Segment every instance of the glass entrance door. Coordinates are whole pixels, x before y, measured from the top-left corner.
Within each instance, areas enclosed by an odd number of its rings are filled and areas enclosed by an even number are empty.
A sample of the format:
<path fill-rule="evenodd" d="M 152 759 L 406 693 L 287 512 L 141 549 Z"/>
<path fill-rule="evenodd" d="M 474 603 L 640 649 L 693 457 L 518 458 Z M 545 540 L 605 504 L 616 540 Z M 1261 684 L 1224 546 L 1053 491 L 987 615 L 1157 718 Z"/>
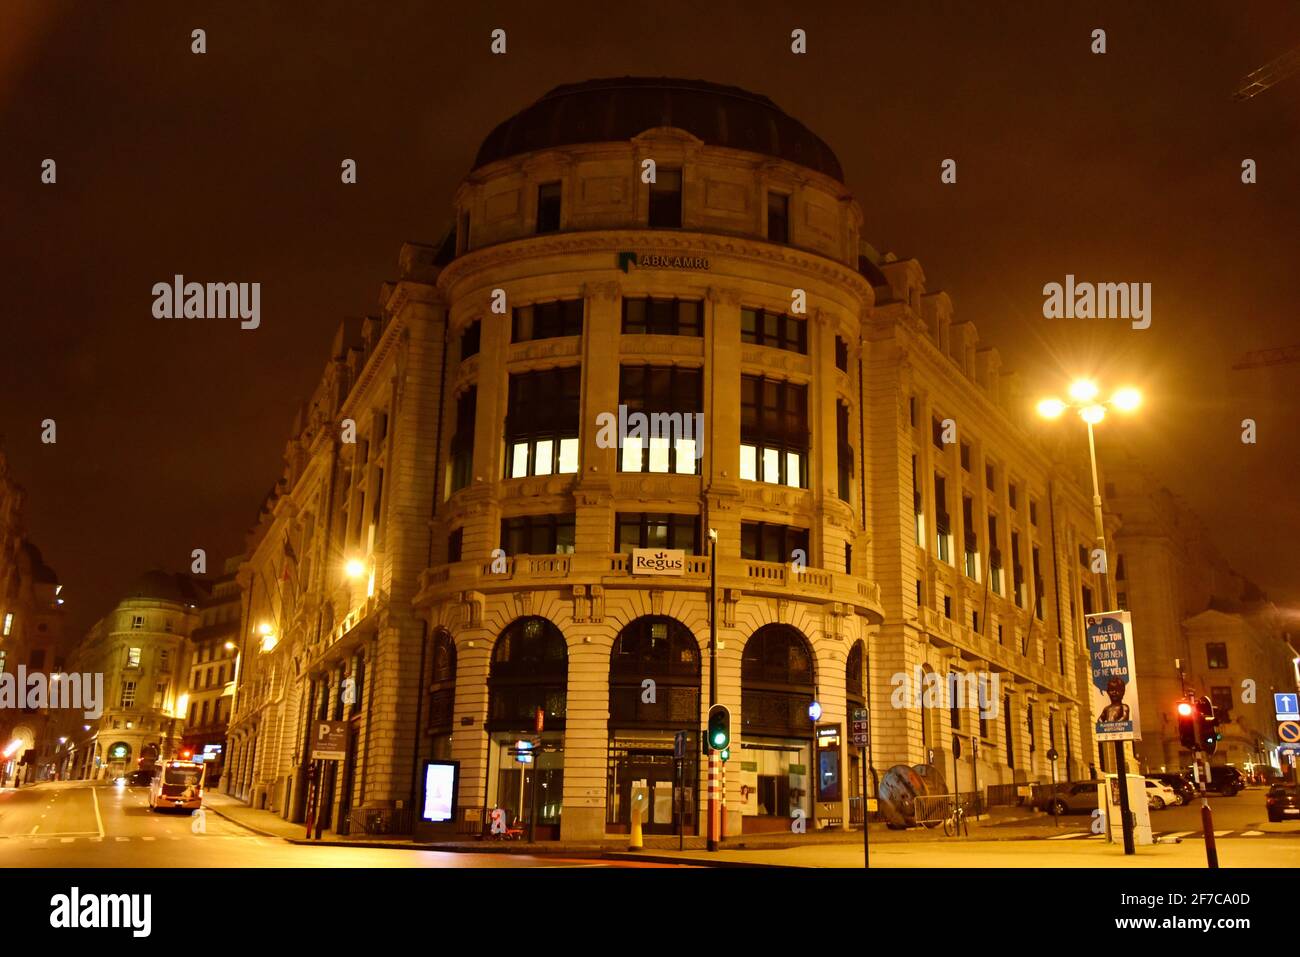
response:
<path fill-rule="evenodd" d="M 693 831 L 695 798 L 692 777 L 687 774 L 684 781 L 685 788 L 675 790 L 675 764 L 672 751 L 637 751 L 624 752 L 615 760 L 615 784 L 617 792 L 618 823 L 630 825 L 632 792 L 634 787 L 645 787 L 649 806 L 642 822 L 643 832 L 651 834 L 676 834 L 679 809 L 684 806 L 684 822 L 687 833 Z M 693 762 L 687 762 L 688 772 Z"/>

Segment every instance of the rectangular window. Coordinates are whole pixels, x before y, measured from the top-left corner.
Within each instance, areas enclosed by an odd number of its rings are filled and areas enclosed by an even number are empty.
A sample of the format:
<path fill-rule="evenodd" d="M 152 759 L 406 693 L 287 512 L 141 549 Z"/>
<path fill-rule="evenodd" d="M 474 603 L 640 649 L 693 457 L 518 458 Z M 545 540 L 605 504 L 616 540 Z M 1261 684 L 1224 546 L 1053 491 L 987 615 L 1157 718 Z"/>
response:
<path fill-rule="evenodd" d="M 156 685 L 153 706 L 154 710 L 160 710 L 164 707 L 167 688 L 167 684 L 163 682 Z"/>
<path fill-rule="evenodd" d="M 1029 516 L 1031 525 L 1037 526 L 1038 522 L 1037 503 L 1032 497 L 1029 502 Z"/>
<path fill-rule="evenodd" d="M 1115 577 L 1116 581 L 1124 581 L 1126 577 L 1124 559 L 1124 555 L 1118 555 L 1116 561 Z"/>
<path fill-rule="evenodd" d="M 455 428 L 451 442 L 451 488 L 453 492 L 469 485 L 472 477 L 474 440 L 476 416 L 477 392 L 476 386 L 472 386 L 457 398 Z"/>
<path fill-rule="evenodd" d="M 1008 695 L 1004 695 L 1003 704 L 1005 745 L 1007 756 L 1007 765 L 1009 769 L 1015 769 L 1015 755 L 1013 739 L 1012 708 L 1012 698 Z"/>
<path fill-rule="evenodd" d="M 835 338 L 835 363 L 837 368 L 841 371 L 848 372 L 848 343 L 837 335 Z"/>
<path fill-rule="evenodd" d="M 807 488 L 807 460 L 809 445 L 809 434 L 807 414 L 807 386 L 747 375 L 742 377 L 741 402 L 741 479 Z"/>
<path fill-rule="evenodd" d="M 462 560 L 463 540 L 463 528 L 457 528 L 451 532 L 448 538 L 448 563 L 455 563 Z"/>
<path fill-rule="evenodd" d="M 986 488 L 991 491 L 995 491 L 995 470 L 993 465 L 989 464 L 985 467 Z"/>
<path fill-rule="evenodd" d="M 909 416 L 910 424 L 914 429 L 917 425 L 918 417 L 917 415 L 918 403 L 915 395 L 909 396 Z"/>
<path fill-rule="evenodd" d="M 700 546 L 699 516 L 694 514 L 636 513 L 617 513 L 616 518 L 617 552 L 626 553 L 635 548 L 683 549 L 688 555 L 698 555 Z"/>
<path fill-rule="evenodd" d="M 159 662 L 159 673 L 170 673 L 170 660 L 169 651 L 165 649 L 160 651 Z"/>
<path fill-rule="evenodd" d="M 767 234 L 769 241 L 780 243 L 789 243 L 789 195 L 769 191 L 767 195 L 767 209 L 768 213 Z"/>
<path fill-rule="evenodd" d="M 476 319 L 463 330 L 460 340 L 460 356 L 462 360 L 478 354 L 480 350 L 481 326 L 481 321 Z"/>
<path fill-rule="evenodd" d="M 944 614 L 945 618 L 952 619 L 952 600 L 950 595 L 945 595 L 943 600 Z"/>
<path fill-rule="evenodd" d="M 965 442 L 960 442 L 960 465 L 963 470 L 969 472 L 971 467 L 971 446 Z"/>
<path fill-rule="evenodd" d="M 562 184 L 557 181 L 542 184 L 538 187 L 537 202 L 537 227 L 536 232 L 539 234 L 557 231 L 560 227 L 562 190 Z"/>
<path fill-rule="evenodd" d="M 742 522 L 742 540 L 741 545 L 742 559 L 778 563 L 790 563 L 797 557 L 796 553 L 801 552 L 806 561 L 808 553 L 809 533 L 808 529 L 775 524 Z"/>
<path fill-rule="evenodd" d="M 956 692 L 961 686 L 961 673 L 950 671 L 948 675 L 948 691 L 951 697 L 950 706 L 950 718 L 951 726 L 954 733 L 962 728 L 961 715 L 962 709 Z"/>
<path fill-rule="evenodd" d="M 1025 598 L 1024 591 L 1024 570 L 1020 560 L 1020 540 L 1018 532 L 1013 531 L 1011 535 L 1011 557 L 1013 577 L 1013 597 L 1018 607 L 1024 607 Z"/>
<path fill-rule="evenodd" d="M 847 406 L 837 402 L 838 490 L 839 498 L 846 502 L 850 501 L 852 479 L 854 468 L 854 450 L 849 439 L 849 410 Z"/>
<path fill-rule="evenodd" d="M 936 474 L 934 478 L 934 488 L 936 520 L 936 552 L 939 559 L 951 563 L 951 524 L 946 495 L 946 482 L 943 476 Z"/>
<path fill-rule="evenodd" d="M 134 707 L 136 692 L 136 681 L 124 681 L 122 685 L 120 701 L 120 707 L 126 709 Z"/>
<path fill-rule="evenodd" d="M 1230 719 L 1230 715 L 1233 704 L 1233 691 L 1231 687 L 1217 687 L 1210 688 L 1210 697 L 1216 719 L 1220 723 L 1227 723 Z"/>
<path fill-rule="evenodd" d="M 507 556 L 522 555 L 569 554 L 574 551 L 574 515 L 555 515 L 523 516 L 503 519 L 501 523 L 501 547 Z"/>
<path fill-rule="evenodd" d="M 552 338 L 582 335 L 585 300 L 580 298 L 536 303 L 514 308 L 512 315 L 512 343 Z"/>
<path fill-rule="evenodd" d="M 576 472 L 578 468 L 578 445 L 580 406 L 581 368 L 575 366 L 510 376 L 508 406 L 505 426 L 506 478 Z"/>
<path fill-rule="evenodd" d="M 626 472 L 672 472 L 678 474 L 696 474 L 698 463 L 697 453 L 703 449 L 702 425 L 696 414 L 702 412 L 702 370 L 682 367 L 627 365 L 620 368 L 620 404 L 626 407 L 628 435 L 620 436 L 619 470 Z"/>
<path fill-rule="evenodd" d="M 988 552 L 990 583 L 990 589 L 1002 595 L 1002 556 L 999 546 L 997 515 L 989 514 L 988 519 Z"/>
<path fill-rule="evenodd" d="M 144 616 L 137 615 L 132 617 L 131 628 L 133 630 L 142 630 L 144 626 Z"/>
<path fill-rule="evenodd" d="M 470 247 L 470 224 L 471 220 L 469 211 L 464 211 L 459 215 L 458 227 L 456 237 L 456 245 L 457 255 L 461 255 L 469 251 Z"/>
<path fill-rule="evenodd" d="M 784 314 L 744 306 L 741 310 L 741 342 L 807 354 L 807 321 Z"/>
<path fill-rule="evenodd" d="M 915 542 L 917 546 L 925 548 L 925 534 L 924 513 L 922 496 L 919 486 L 917 474 L 917 455 L 912 455 L 912 475 L 915 534 Z"/>
<path fill-rule="evenodd" d="M 654 182 L 650 184 L 648 224 L 650 228 L 679 228 L 682 224 L 682 169 L 671 169 L 657 168 Z"/>
<path fill-rule="evenodd" d="M 1226 643 L 1218 642 L 1220 643 L 1206 643 L 1207 667 L 1211 669 L 1228 669 L 1228 656 Z"/>
<path fill-rule="evenodd" d="M 964 539 L 965 573 L 971 579 L 978 579 L 977 555 L 978 545 L 973 516 L 973 499 L 969 496 L 963 496 L 963 517 Z"/>
<path fill-rule="evenodd" d="M 1008 483 L 1008 495 L 1010 508 L 1014 510 L 1017 506 L 1017 486 L 1013 483 Z"/>
<path fill-rule="evenodd" d="M 1081 590 L 1082 596 L 1082 609 L 1085 616 L 1089 615 L 1093 613 L 1093 599 L 1091 589 L 1084 585 Z"/>
<path fill-rule="evenodd" d="M 1036 743 L 1033 708 L 1032 704 L 1027 704 L 1026 709 L 1026 723 L 1028 735 L 1029 750 L 1032 754 L 1036 749 Z"/>
<path fill-rule="evenodd" d="M 640 298 L 624 298 L 622 305 L 622 333 L 627 334 L 675 335 L 697 337 L 702 336 L 703 322 L 703 302 L 698 300 L 667 298 L 644 297 Z"/>
<path fill-rule="evenodd" d="M 142 649 L 139 647 L 129 647 L 126 664 L 126 668 L 139 668 L 141 663 L 141 657 Z"/>
<path fill-rule="evenodd" d="M 1032 569 L 1035 593 L 1034 598 L 1035 615 L 1040 621 L 1044 620 L 1043 600 L 1045 593 L 1045 583 L 1041 573 L 1040 550 L 1035 545 L 1032 549 Z"/>

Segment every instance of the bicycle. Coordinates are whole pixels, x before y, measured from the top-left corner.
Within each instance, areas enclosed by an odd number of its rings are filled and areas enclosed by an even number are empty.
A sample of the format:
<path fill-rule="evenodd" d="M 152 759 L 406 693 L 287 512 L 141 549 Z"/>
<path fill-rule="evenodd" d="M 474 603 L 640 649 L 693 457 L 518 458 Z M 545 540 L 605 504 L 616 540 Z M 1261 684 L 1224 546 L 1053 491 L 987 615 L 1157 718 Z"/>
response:
<path fill-rule="evenodd" d="M 959 832 L 965 836 L 969 836 L 969 831 L 966 819 L 966 813 L 961 801 L 955 801 L 952 811 L 942 820 L 945 837 L 953 837 Z"/>

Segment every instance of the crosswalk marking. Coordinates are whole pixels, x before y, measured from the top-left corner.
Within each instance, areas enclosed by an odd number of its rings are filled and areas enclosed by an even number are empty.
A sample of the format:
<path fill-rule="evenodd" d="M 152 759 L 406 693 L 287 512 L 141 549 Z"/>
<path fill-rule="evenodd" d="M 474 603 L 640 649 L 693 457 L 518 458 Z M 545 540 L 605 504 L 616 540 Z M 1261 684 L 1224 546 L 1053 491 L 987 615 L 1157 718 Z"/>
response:
<path fill-rule="evenodd" d="M 1066 840 L 1086 836 L 1086 832 L 1074 832 L 1070 833 L 1050 836 L 1045 839 L 1052 840 Z"/>
<path fill-rule="evenodd" d="M 1242 831 L 1242 836 L 1261 836 L 1266 832 L 1255 830 Z"/>
<path fill-rule="evenodd" d="M 1222 837 L 1232 833 L 1232 830 L 1224 830 L 1220 831 L 1213 831 L 1215 837 Z"/>

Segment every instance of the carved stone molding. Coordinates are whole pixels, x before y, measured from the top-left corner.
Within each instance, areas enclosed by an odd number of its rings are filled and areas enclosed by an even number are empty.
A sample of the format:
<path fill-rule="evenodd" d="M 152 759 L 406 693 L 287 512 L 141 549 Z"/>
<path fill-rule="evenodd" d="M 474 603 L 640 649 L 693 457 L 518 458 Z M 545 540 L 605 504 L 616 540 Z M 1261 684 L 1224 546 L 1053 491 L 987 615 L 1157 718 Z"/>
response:
<path fill-rule="evenodd" d="M 585 297 L 597 300 L 615 300 L 621 295 L 621 285 L 616 281 L 592 281 L 583 284 L 583 293 Z"/>
<path fill-rule="evenodd" d="M 741 306 L 743 297 L 739 289 L 729 287 L 709 286 L 706 295 L 707 300 L 716 304 L 721 304 L 737 308 Z"/>

